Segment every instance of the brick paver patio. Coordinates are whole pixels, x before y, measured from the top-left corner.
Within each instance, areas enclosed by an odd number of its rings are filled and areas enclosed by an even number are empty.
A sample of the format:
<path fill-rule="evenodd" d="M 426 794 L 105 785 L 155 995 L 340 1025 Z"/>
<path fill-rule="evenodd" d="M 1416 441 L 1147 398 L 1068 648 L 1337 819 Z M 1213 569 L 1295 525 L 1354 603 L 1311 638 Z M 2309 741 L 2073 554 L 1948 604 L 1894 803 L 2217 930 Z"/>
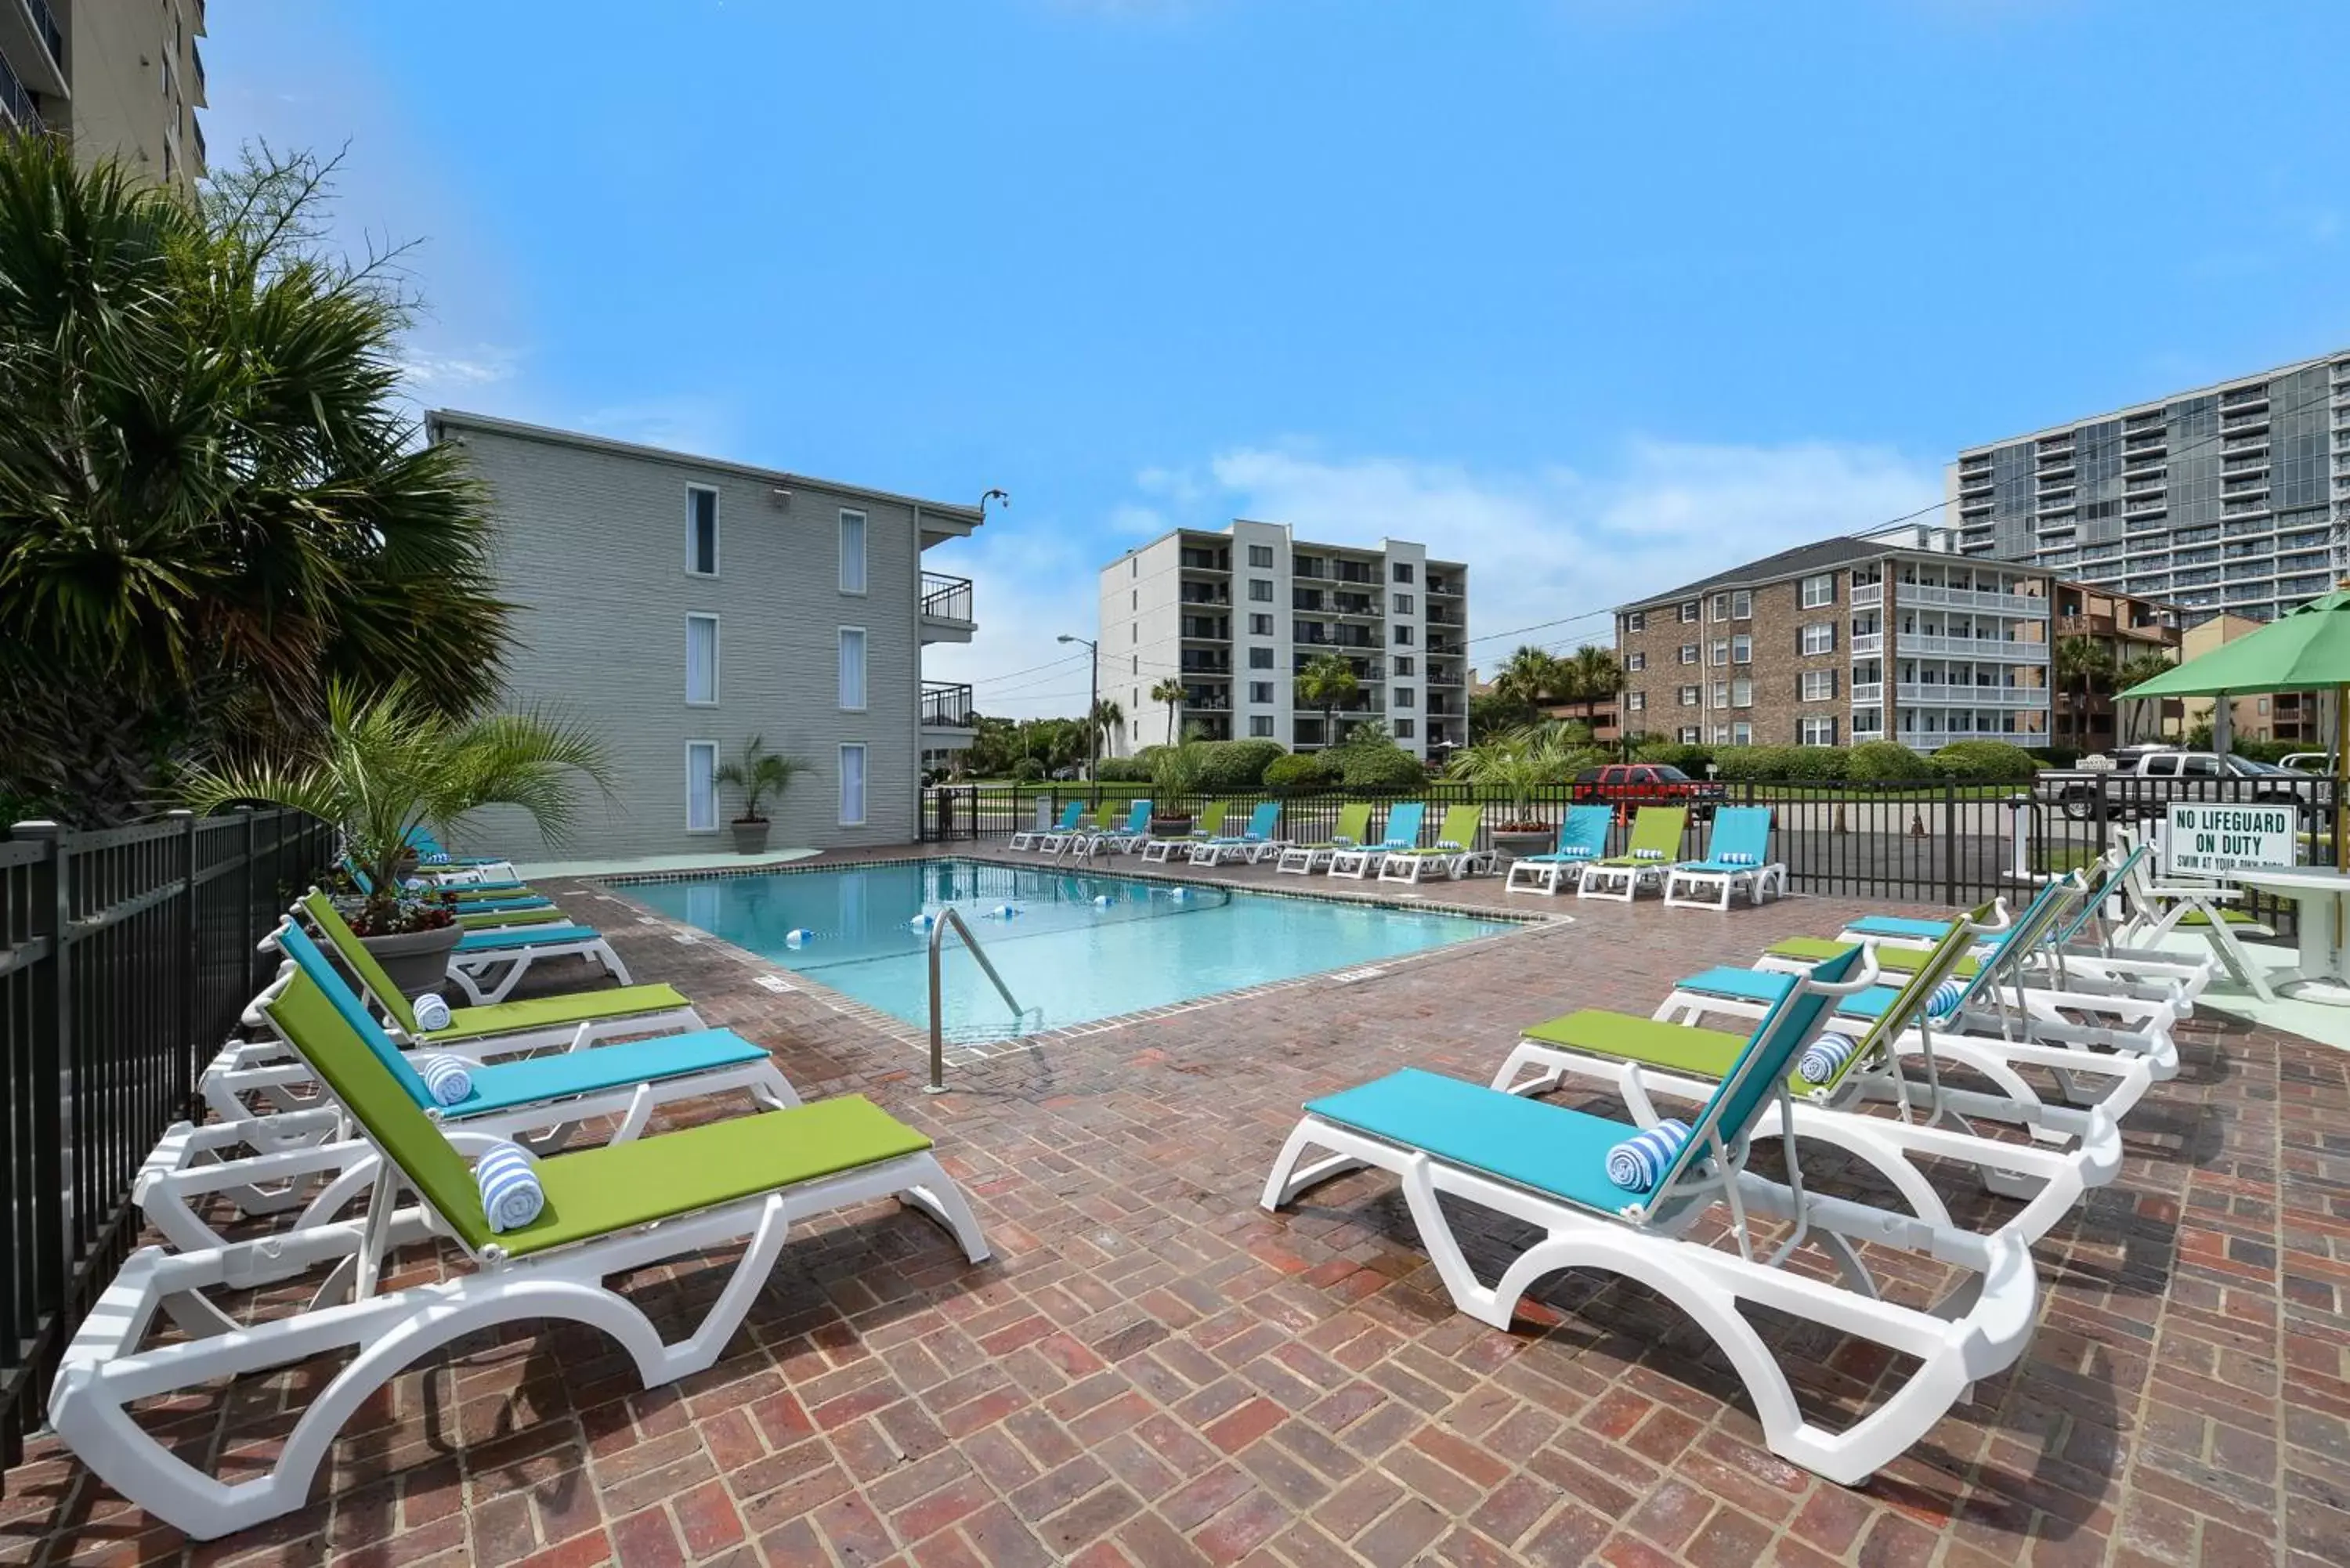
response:
<path fill-rule="evenodd" d="M 2202 1014 L 2180 1027 L 2183 1070 L 2131 1114 L 2126 1169 L 2036 1249 L 2044 1304 L 2031 1354 L 1865 1489 L 1842 1490 L 1770 1457 L 1733 1377 L 1659 1297 L 1619 1282 L 1562 1275 L 1538 1292 L 1544 1320 L 1503 1334 L 1451 1312 L 1388 1178 L 1358 1173 L 1274 1217 L 1256 1209 L 1257 1189 L 1302 1099 L 1409 1064 L 1487 1079 L 1521 1026 L 1578 1005 L 1648 1011 L 1675 976 L 1797 932 L 1826 932 L 1856 907 L 1802 898 L 1734 914 L 1518 899 L 1575 919 L 1433 954 L 1350 984 L 1319 980 L 959 1066 L 951 1096 L 920 1094 L 920 1053 L 811 991 L 762 988 L 766 964 L 567 884 L 556 896 L 614 936 L 639 980 L 674 981 L 723 1023 L 765 1043 L 807 1097 L 861 1091 L 932 1134 L 979 1209 L 997 1257 L 974 1269 L 924 1221 L 879 1204 L 813 1226 L 794 1243 L 722 1364 L 682 1385 L 645 1393 L 611 1346 L 586 1332 L 513 1335 L 412 1370 L 348 1427 L 310 1508 L 267 1529 L 194 1550 L 99 1485 L 49 1443 L 36 1443 L 0 1499 L 0 1562 L 871 1564 L 1500 1563 L 1722 1564 L 2293 1563 L 2350 1563 L 2350 1054 Z M 320 1374 L 308 1369 L 159 1411 L 156 1427 L 234 1465 L 277 1440 Z M 1887 1358 L 1791 1324 L 1766 1323 L 1825 1408 L 1865 1401 Z M 725 1258 L 634 1280 L 639 1302 L 689 1312 L 723 1279 Z M 1998 1211 L 1952 1178 L 1944 1184 L 1964 1216 Z M 1932 1282 L 1896 1264 L 1888 1286 L 1904 1296 Z M 1458 896 L 1500 904 L 1491 883 Z"/>

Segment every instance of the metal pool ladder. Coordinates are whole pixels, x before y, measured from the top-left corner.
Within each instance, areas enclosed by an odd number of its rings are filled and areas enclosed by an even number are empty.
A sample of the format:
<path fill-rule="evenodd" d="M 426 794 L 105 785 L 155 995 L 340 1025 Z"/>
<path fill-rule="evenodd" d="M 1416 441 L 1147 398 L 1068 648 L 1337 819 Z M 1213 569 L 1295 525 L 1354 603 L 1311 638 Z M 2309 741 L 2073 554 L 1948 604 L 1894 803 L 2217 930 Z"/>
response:
<path fill-rule="evenodd" d="M 951 906 L 944 907 L 930 931 L 928 957 L 930 1062 L 926 1093 L 945 1093 L 942 1024 L 941 953 L 944 936 L 951 926 L 1016 1019 L 1023 1011 L 965 922 Z"/>

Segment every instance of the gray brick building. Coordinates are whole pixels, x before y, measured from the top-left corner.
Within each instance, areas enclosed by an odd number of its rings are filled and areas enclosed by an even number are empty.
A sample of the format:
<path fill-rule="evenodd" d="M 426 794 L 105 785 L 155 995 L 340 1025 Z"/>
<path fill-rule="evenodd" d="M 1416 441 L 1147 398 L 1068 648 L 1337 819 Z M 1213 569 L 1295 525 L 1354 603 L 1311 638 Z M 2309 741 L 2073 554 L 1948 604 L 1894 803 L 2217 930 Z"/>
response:
<path fill-rule="evenodd" d="M 604 859 L 723 851 L 736 801 L 711 775 L 751 735 L 810 764 L 773 814 L 775 847 L 902 844 L 917 837 L 921 755 L 967 742 L 968 689 L 922 681 L 920 649 L 929 642 L 969 640 L 974 628 L 969 580 L 924 571 L 924 551 L 971 534 L 983 520 L 974 508 L 451 410 L 430 415 L 431 439 L 459 443 L 494 493 L 498 592 L 517 607 L 505 678 L 511 704 L 546 703 L 600 730 L 615 767 L 615 799 L 589 801 L 567 855 Z M 518 813 L 484 812 L 466 839 L 495 853 L 543 859 L 547 852 Z"/>

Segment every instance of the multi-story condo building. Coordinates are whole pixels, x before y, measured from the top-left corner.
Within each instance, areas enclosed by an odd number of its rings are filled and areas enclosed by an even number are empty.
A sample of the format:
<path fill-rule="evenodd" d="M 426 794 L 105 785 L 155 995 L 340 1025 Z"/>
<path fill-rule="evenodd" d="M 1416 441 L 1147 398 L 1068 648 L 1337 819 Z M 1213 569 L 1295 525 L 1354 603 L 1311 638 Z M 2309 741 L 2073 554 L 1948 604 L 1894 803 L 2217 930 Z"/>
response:
<path fill-rule="evenodd" d="M 2132 739 L 2150 739 L 2178 720 L 2182 709 L 2178 700 L 2164 701 L 2157 711 L 2140 719 L 2142 733 L 2122 734 L 2114 683 L 2098 680 L 2085 682 L 2067 680 L 2066 648 L 2079 639 L 2102 657 L 2117 676 L 2144 656 L 2159 654 L 2176 662 L 2181 644 L 2183 611 L 2178 607 L 2060 579 L 2054 584 L 2053 738 L 2056 743 L 2085 752 L 2099 751 Z"/>
<path fill-rule="evenodd" d="M 2324 591 L 2350 566 L 2350 351 L 2343 351 L 1960 452 L 1948 472 L 1946 513 L 1961 554 L 2029 564 L 2103 587 L 2176 602 L 2195 620 L 2223 611 L 2264 621 Z"/>
<path fill-rule="evenodd" d="M 1837 746 L 1889 738 L 1920 751 L 1979 737 L 2041 748 L 2051 742 L 2053 639 L 2063 631 L 2091 628 L 2081 587 L 2027 567 L 1964 558 L 1938 548 L 1932 530 L 1912 530 L 1908 545 L 1887 536 L 1835 538 L 1783 552 L 1617 608 L 1617 648 L 1626 673 L 1620 716 L 1624 732 L 1710 745 L 1791 744 Z M 2171 612 L 2122 599 L 2113 611 L 2125 625 Z"/>
<path fill-rule="evenodd" d="M 204 0 L 0 0 L 0 132 L 50 134 L 63 138 L 85 163 L 110 154 L 148 178 L 191 191 L 205 171 L 205 149 L 195 111 L 206 103 L 203 64 L 196 39 L 205 33 Z"/>
<path fill-rule="evenodd" d="M 459 443 L 493 493 L 496 593 L 515 607 L 505 667 L 506 697 L 518 707 L 542 703 L 592 725 L 604 740 L 613 772 L 611 800 L 588 799 L 566 855 L 601 859 L 721 851 L 738 801 L 714 776 L 752 736 L 808 767 L 771 808 L 775 848 L 904 844 L 917 838 L 920 758 L 969 744 L 970 688 L 922 680 L 920 649 L 932 642 L 969 642 L 974 628 L 971 582 L 924 569 L 924 552 L 972 534 L 983 519 L 975 508 L 466 413 L 440 410 L 428 418 L 432 440 Z M 466 843 L 526 860 L 548 853 L 518 814 L 486 812 L 468 826 Z"/>
<path fill-rule="evenodd" d="M 1120 706 L 1128 720 L 1113 738 L 1112 754 L 1127 754 L 1165 738 L 1167 721 L 1151 691 L 1170 675 L 1184 686 L 1181 718 L 1213 738 L 1265 738 L 1299 752 L 1321 749 L 1365 721 L 1380 720 L 1402 747 L 1422 757 L 1467 742 L 1467 569 L 1462 564 L 1432 559 L 1419 543 L 1387 539 L 1374 547 L 1303 542 L 1286 525 L 1237 519 L 1224 531 L 1178 529 L 1121 556 L 1101 570 L 1097 674 L 1101 692 Z M 1316 656 L 1343 657 L 1357 676 L 1358 692 L 1331 716 L 1335 734 L 1326 734 L 1324 712 L 1298 697 L 1295 679 Z"/>

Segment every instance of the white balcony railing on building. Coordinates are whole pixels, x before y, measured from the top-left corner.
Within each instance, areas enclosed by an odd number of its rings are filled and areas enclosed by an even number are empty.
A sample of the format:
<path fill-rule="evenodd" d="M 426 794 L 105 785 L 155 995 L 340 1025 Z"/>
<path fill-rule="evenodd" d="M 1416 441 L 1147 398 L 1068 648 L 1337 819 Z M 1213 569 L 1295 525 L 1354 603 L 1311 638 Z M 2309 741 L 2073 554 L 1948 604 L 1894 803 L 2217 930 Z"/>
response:
<path fill-rule="evenodd" d="M 1898 687 L 1898 701 L 1905 705 L 1928 705 L 1950 707 L 2037 709 L 2050 706 L 2049 689 L 2037 688 L 1902 682 Z"/>
<path fill-rule="evenodd" d="M 2024 618 L 2045 618 L 2049 609 L 2046 599 L 2013 594 L 1920 584 L 1898 584 L 1897 603 L 1911 606 L 1934 606 L 1972 609 Z"/>
<path fill-rule="evenodd" d="M 1854 683 L 1849 689 L 1850 701 L 1855 707 L 1880 705 L 1883 700 L 1884 687 L 1882 682 Z"/>
<path fill-rule="evenodd" d="M 2044 664 L 2050 661 L 2050 649 L 2046 643 L 1984 638 L 1958 638 L 1903 632 L 1898 636 L 1898 648 L 1900 654 L 1966 658 L 1980 660 L 2014 663 Z"/>
<path fill-rule="evenodd" d="M 1875 604 L 1882 602 L 1882 582 L 1853 585 L 1850 591 L 1850 600 L 1854 605 Z"/>
<path fill-rule="evenodd" d="M 1854 634 L 1850 640 L 1850 653 L 1855 658 L 1875 657 L 1881 654 L 1883 647 L 1883 634 L 1879 633 Z"/>

